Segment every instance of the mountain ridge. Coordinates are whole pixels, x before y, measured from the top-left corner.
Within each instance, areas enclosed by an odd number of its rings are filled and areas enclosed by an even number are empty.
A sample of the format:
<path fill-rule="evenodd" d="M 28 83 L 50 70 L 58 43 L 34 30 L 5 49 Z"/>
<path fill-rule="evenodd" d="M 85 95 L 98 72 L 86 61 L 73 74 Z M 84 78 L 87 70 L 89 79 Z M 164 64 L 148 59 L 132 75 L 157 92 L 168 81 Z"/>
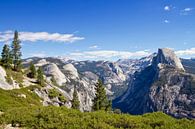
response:
<path fill-rule="evenodd" d="M 143 114 L 149 112 L 162 111 L 175 117 L 182 117 L 195 118 L 194 108 L 195 109 L 194 105 L 195 101 L 194 90 L 194 81 L 195 79 L 193 75 L 186 73 L 179 59 L 174 55 L 172 50 L 163 49 L 159 49 L 157 56 L 153 58 L 152 64 L 141 71 L 134 75 L 135 80 L 132 81 L 128 89 L 123 95 L 118 98 L 114 100 L 114 107 L 119 108 L 124 112 L 128 112 L 132 114 Z M 191 86 L 191 90 L 187 92 L 184 90 L 185 88 Z M 169 52 L 165 54 L 164 52 Z"/>
<path fill-rule="evenodd" d="M 157 101 L 156 98 L 152 98 L 152 94 L 156 94 L 157 90 L 154 85 L 152 93 L 150 87 L 156 79 L 163 80 L 161 76 L 158 76 L 163 74 L 168 75 L 172 70 L 173 74 L 168 76 L 174 79 L 175 78 L 190 78 L 187 76 L 191 76 L 188 69 L 183 70 L 186 66 L 190 66 L 191 60 L 184 59 L 180 59 L 174 55 L 173 56 L 174 51 L 166 49 L 159 49 L 158 53 L 154 53 L 149 56 L 138 59 L 121 59 L 114 62 L 112 61 L 78 61 L 61 58 L 50 57 L 42 58 L 35 57 L 29 58 L 23 60 L 24 70 L 28 68 L 32 62 L 37 68 L 42 67 L 44 72 L 47 83 L 47 86 L 44 88 L 34 90 L 39 97 L 43 99 L 43 105 L 53 105 L 58 106 L 63 105 L 70 108 L 71 106 L 71 101 L 74 87 L 77 89 L 80 102 L 80 111 L 91 111 L 92 101 L 95 96 L 95 84 L 99 78 L 103 81 L 107 94 L 110 99 L 114 100 L 113 107 L 118 108 L 115 103 L 118 98 L 123 95 L 124 101 L 126 97 L 124 94 L 132 89 L 133 85 L 139 85 L 140 86 L 135 86 L 134 91 L 136 88 L 138 92 L 142 87 L 142 83 L 148 85 L 145 89 L 139 93 L 133 93 L 132 98 L 136 97 L 136 96 L 140 97 L 143 93 L 147 94 L 148 98 L 141 99 L 134 102 L 133 107 L 137 103 L 149 98 Z M 66 103 L 60 101 L 59 98 L 51 99 L 48 96 L 50 89 L 55 89 L 67 99 Z M 147 105 L 147 103 L 140 107 L 135 109 L 143 110 L 141 113 L 151 112 L 161 110 L 159 111 L 164 111 L 163 109 L 153 106 L 149 109 L 145 109 L 144 105 Z M 33 84 L 33 80 L 29 80 L 28 78 L 24 79 L 25 85 L 29 85 Z M 183 115 L 177 116 L 174 117 L 188 117 L 188 115 Z M 180 97 L 180 99 L 185 99 L 182 101 L 189 101 L 184 97 Z M 140 113 L 137 111 L 132 114 L 140 114 Z M 173 115 L 174 113 L 167 112 L 167 114 Z M 149 105 L 152 105 L 150 101 L 147 101 Z M 135 80 L 138 80 L 137 84 L 135 84 Z M 180 84 L 185 86 L 188 84 Z M 184 87 L 182 90 L 186 92 Z M 51 81 L 54 79 L 55 83 Z M 12 89 L 17 88 L 13 86 Z M 169 54 L 166 54 L 167 50 Z M 166 93 L 164 90 L 162 93 Z M 182 63 L 185 67 L 183 68 Z M 189 73 L 189 75 L 184 73 Z M 165 77 L 165 79 L 169 77 Z M 158 82 L 159 84 L 162 82 Z"/>

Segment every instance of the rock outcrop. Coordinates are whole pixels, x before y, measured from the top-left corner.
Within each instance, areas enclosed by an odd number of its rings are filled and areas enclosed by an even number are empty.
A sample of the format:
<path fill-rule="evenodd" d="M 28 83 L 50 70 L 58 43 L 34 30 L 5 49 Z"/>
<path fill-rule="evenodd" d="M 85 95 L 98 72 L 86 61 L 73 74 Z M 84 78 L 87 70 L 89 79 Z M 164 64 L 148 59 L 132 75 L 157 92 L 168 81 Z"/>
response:
<path fill-rule="evenodd" d="M 60 86 L 67 82 L 67 78 L 66 77 L 61 71 L 56 64 L 52 63 L 49 64 L 44 67 L 44 72 L 46 76 L 50 76 L 54 78 L 55 79 L 57 84 Z"/>
<path fill-rule="evenodd" d="M 164 48 L 162 49 L 158 49 L 158 54 L 156 58 L 157 59 L 153 61 L 156 61 L 152 63 L 154 63 L 154 65 L 159 64 L 166 64 L 170 66 L 172 66 L 176 69 L 178 69 L 184 71 L 185 71 L 183 66 L 179 58 L 175 55 L 174 51 L 168 48 Z"/>
<path fill-rule="evenodd" d="M 184 69 L 180 61 L 177 57 L 172 50 L 165 48 L 167 49 L 159 49 L 158 54 L 153 59 L 152 64 L 139 72 L 135 73 L 134 78 L 129 84 L 128 90 L 120 97 L 114 100 L 114 104 L 113 104 L 115 108 L 120 108 L 122 111 L 131 113 L 132 114 L 140 114 L 157 111 L 162 111 L 173 116 L 178 117 L 182 117 L 195 118 L 194 114 L 195 104 L 195 79 L 193 75 L 184 72 Z"/>
<path fill-rule="evenodd" d="M 0 88 L 6 90 L 18 89 L 19 87 L 19 85 L 12 79 L 13 80 L 13 84 L 9 84 L 6 79 L 7 75 L 5 69 L 4 68 L 0 66 Z"/>
<path fill-rule="evenodd" d="M 78 72 L 76 68 L 71 64 L 70 63 L 63 66 L 64 73 L 65 71 L 69 76 L 69 78 L 74 79 L 80 78 L 79 77 Z"/>

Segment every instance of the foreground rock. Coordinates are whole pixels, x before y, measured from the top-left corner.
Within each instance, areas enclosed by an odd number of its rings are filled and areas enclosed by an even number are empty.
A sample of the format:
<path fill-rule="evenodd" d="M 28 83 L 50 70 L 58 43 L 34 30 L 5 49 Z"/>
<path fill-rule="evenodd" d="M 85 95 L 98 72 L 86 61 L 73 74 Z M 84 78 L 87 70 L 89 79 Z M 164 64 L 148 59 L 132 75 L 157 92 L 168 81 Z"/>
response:
<path fill-rule="evenodd" d="M 13 82 L 13 84 L 9 84 L 6 79 L 7 75 L 5 69 L 4 68 L 0 66 L 0 88 L 6 90 L 18 89 L 19 87 L 20 86 L 16 83 L 14 82 L 16 81 L 12 80 Z"/>

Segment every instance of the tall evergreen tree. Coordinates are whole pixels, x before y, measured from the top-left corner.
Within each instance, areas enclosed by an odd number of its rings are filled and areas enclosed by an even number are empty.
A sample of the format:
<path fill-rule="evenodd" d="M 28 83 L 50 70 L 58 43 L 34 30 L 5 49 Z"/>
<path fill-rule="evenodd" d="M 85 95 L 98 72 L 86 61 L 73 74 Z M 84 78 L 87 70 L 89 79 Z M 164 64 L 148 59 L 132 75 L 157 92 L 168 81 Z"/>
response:
<path fill-rule="evenodd" d="M 109 100 L 108 102 L 105 110 L 108 111 L 112 111 L 112 100 Z"/>
<path fill-rule="evenodd" d="M 22 63 L 21 58 L 22 54 L 21 53 L 21 47 L 20 43 L 21 43 L 18 36 L 18 32 L 16 31 L 15 30 L 14 37 L 11 47 L 12 48 L 11 55 L 12 53 L 12 58 L 15 72 L 16 71 L 20 71 L 22 67 Z"/>
<path fill-rule="evenodd" d="M 10 50 L 8 45 L 6 43 L 3 47 L 3 49 L 1 55 L 1 62 L 2 66 L 4 66 L 6 68 L 10 68 L 11 66 L 11 61 L 12 63 L 11 59 Z"/>
<path fill-rule="evenodd" d="M 43 71 L 41 67 L 39 67 L 37 71 L 37 80 L 38 84 L 42 85 L 40 86 L 45 86 L 44 80 L 44 76 Z"/>
<path fill-rule="evenodd" d="M 92 109 L 95 111 L 100 110 L 106 110 L 107 107 L 109 103 L 108 104 L 108 100 L 106 94 L 105 87 L 103 85 L 102 81 L 99 79 L 96 85 L 96 95 L 93 101 L 93 105 Z"/>
<path fill-rule="evenodd" d="M 28 77 L 33 78 L 35 78 L 37 73 L 36 74 L 36 69 L 33 63 L 31 62 L 29 69 Z"/>
<path fill-rule="evenodd" d="M 72 108 L 74 109 L 78 109 L 79 111 L 80 104 L 80 100 L 79 102 L 78 95 L 75 87 L 74 89 L 72 103 Z"/>

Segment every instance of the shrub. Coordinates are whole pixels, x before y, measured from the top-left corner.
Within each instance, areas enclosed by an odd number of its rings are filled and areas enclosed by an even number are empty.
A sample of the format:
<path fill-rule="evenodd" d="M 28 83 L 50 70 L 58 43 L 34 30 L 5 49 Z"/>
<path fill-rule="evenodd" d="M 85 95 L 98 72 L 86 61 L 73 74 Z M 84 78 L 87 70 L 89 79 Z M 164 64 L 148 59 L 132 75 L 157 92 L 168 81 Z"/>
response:
<path fill-rule="evenodd" d="M 48 94 L 49 98 L 51 98 L 51 99 L 59 96 L 59 92 L 57 91 L 55 90 L 57 89 L 49 89 L 49 93 Z"/>
<path fill-rule="evenodd" d="M 79 111 L 71 109 L 68 109 L 64 107 L 57 107 L 51 106 L 47 107 L 37 106 L 32 107 L 25 107 L 13 108 L 7 111 L 0 119 L 1 124 L 3 123 L 7 124 L 18 125 L 22 127 L 31 128 L 47 129 L 51 128 L 62 129 L 113 129 L 121 128 L 122 129 L 126 128 L 143 129 L 153 129 L 151 128 L 159 129 L 157 128 L 164 129 L 194 129 L 195 125 L 195 120 L 180 119 L 176 119 L 164 114 L 164 113 L 159 112 L 146 114 L 141 116 L 134 116 L 126 114 L 111 114 L 107 112 L 102 111 L 94 112 L 87 112 L 83 113 Z"/>

